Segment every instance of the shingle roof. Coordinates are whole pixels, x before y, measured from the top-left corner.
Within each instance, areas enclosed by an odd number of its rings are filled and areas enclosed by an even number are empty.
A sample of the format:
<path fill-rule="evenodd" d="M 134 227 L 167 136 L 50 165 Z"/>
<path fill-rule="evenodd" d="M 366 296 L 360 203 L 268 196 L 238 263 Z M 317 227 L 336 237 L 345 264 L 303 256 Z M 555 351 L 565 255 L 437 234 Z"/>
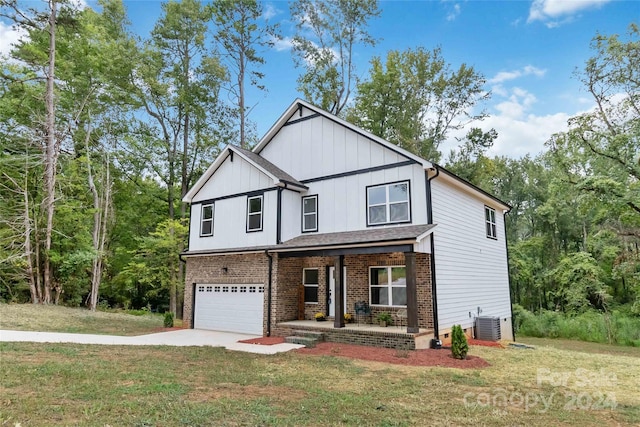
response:
<path fill-rule="evenodd" d="M 434 224 L 387 227 L 380 227 L 363 230 L 318 234 L 305 234 L 286 241 L 271 250 L 277 252 L 284 249 L 305 248 L 310 248 L 324 246 L 340 246 L 358 244 L 374 243 L 398 241 L 416 240 L 436 226 Z"/>
<path fill-rule="evenodd" d="M 181 254 L 185 256 L 212 255 L 221 254 L 251 252 L 262 252 L 266 250 L 270 252 L 279 252 L 283 251 L 312 249 L 320 247 L 332 247 L 337 248 L 353 245 L 363 245 L 370 244 L 374 247 L 381 243 L 404 241 L 416 241 L 420 238 L 426 236 L 437 224 L 424 224 L 418 225 L 373 228 L 365 230 L 317 234 L 307 234 L 296 237 L 278 245 L 251 247 L 243 247 L 223 249 L 194 251 L 186 251 Z"/>
<path fill-rule="evenodd" d="M 290 175 L 279 168 L 278 167 L 259 155 L 253 152 L 234 145 L 233 144 L 230 148 L 240 153 L 265 170 L 283 182 L 290 183 L 302 188 L 309 188 L 301 183 Z"/>

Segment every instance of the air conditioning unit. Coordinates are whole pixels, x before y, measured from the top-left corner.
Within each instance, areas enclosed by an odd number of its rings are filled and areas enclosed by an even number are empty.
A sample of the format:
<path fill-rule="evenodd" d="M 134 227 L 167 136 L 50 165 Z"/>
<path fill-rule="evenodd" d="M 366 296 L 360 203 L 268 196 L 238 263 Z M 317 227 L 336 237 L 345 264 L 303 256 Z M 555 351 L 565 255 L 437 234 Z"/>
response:
<path fill-rule="evenodd" d="M 500 322 L 500 317 L 493 317 L 483 316 L 476 318 L 476 337 L 478 340 L 493 341 L 497 341 L 501 339 Z"/>

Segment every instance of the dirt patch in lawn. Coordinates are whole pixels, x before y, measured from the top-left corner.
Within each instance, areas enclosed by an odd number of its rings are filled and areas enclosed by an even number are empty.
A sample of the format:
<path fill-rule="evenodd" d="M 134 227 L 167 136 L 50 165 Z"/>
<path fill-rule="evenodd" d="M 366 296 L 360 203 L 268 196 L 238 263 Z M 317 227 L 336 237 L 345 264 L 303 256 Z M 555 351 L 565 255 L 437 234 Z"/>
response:
<path fill-rule="evenodd" d="M 242 343 L 262 345 L 272 345 L 284 343 L 285 341 L 284 337 L 280 337 L 274 336 L 272 337 L 262 337 L 251 339 L 237 341 L 241 343 Z"/>
<path fill-rule="evenodd" d="M 255 385 L 241 385 L 233 383 L 221 383 L 211 387 L 198 387 L 188 394 L 187 401 L 204 402 L 223 398 L 234 399 L 244 398 L 245 399 L 268 398 L 273 398 L 277 400 L 298 401 L 304 399 L 306 392 L 288 387 Z"/>
<path fill-rule="evenodd" d="M 408 350 L 402 350 L 337 343 L 328 342 L 324 342 L 319 344 L 314 348 L 302 348 L 294 351 L 302 354 L 317 355 L 326 355 L 343 357 L 394 364 L 413 366 L 431 366 L 452 367 L 464 369 L 475 369 L 490 366 L 488 362 L 481 358 L 476 356 L 467 356 L 467 359 L 463 360 L 454 359 L 451 355 L 450 350 L 444 349 L 438 350 L 428 349 L 416 350 L 412 351 Z"/>

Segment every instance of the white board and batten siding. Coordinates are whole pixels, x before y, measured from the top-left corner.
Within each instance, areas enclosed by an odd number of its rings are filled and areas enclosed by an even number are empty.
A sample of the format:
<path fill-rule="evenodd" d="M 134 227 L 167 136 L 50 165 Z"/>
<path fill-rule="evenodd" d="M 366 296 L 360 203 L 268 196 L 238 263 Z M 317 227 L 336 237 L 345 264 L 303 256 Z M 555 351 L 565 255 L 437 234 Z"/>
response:
<path fill-rule="evenodd" d="M 270 245 L 275 243 L 276 230 L 277 194 L 272 179 L 238 155 L 234 155 L 232 162 L 229 156 L 192 199 L 191 210 L 189 245 L 189 251 Z M 244 193 L 263 189 L 271 189 L 263 193 L 263 230 L 256 232 L 246 232 L 247 223 L 247 195 L 239 196 L 214 201 L 214 207 L 213 236 L 200 237 L 200 231 L 202 206 L 200 202 L 221 197 Z"/>
<path fill-rule="evenodd" d="M 299 180 L 304 180 L 405 161 L 409 159 L 376 142 L 323 116 L 313 118 L 282 127 L 269 143 L 258 154 Z M 289 123 L 299 118 L 297 113 L 289 121 Z M 307 110 L 303 108 L 303 116 Z"/>
<path fill-rule="evenodd" d="M 511 314 L 503 212 L 500 206 L 492 206 L 468 192 L 462 191 L 441 178 L 432 179 L 433 221 L 438 227 L 434 233 L 439 327 L 443 331 L 450 329 L 453 325 L 458 324 L 465 328 L 472 326 L 480 306 L 482 316 L 500 317 L 503 325 L 505 319 L 510 320 Z M 497 239 L 486 238 L 485 205 L 495 208 Z"/>

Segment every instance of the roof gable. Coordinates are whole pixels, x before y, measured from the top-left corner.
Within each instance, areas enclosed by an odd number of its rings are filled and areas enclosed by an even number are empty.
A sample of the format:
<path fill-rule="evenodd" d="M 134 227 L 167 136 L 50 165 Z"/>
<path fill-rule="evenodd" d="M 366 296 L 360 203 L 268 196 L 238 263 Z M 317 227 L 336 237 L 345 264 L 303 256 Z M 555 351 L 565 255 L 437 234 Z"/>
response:
<path fill-rule="evenodd" d="M 183 202 L 190 203 L 193 199 L 222 165 L 227 158 L 233 159 L 234 154 L 239 156 L 254 167 L 272 180 L 274 186 L 277 186 L 291 189 L 295 191 L 305 191 L 309 188 L 267 160 L 252 152 L 229 144 L 220 154 L 182 199 Z"/>
<path fill-rule="evenodd" d="M 358 134 L 408 159 L 420 164 L 426 169 L 433 168 L 432 163 L 404 149 L 354 125 L 301 99 L 296 99 L 269 130 L 252 151 L 259 154 L 271 141 L 280 130 L 286 125 L 310 118 L 321 116 Z M 311 110 L 311 114 L 294 119 L 294 115 L 303 109 Z"/>

